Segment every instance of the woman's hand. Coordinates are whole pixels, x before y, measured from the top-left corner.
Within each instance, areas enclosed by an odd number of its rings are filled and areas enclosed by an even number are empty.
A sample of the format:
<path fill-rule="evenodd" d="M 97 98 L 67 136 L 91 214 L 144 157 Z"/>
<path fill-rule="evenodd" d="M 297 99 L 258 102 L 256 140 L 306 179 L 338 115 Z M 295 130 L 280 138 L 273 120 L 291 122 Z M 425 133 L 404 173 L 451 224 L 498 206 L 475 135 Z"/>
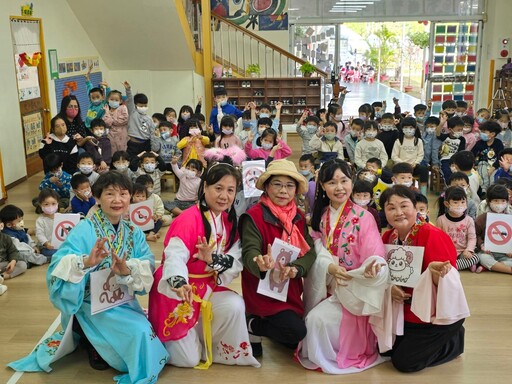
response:
<path fill-rule="evenodd" d="M 271 246 L 269 243 L 267 253 L 266 255 L 257 255 L 259 256 L 253 258 L 253 261 L 257 264 L 259 269 L 261 272 L 265 272 L 270 270 L 274 268 L 275 262 L 272 257 Z"/>
<path fill-rule="evenodd" d="M 385 263 L 381 263 L 377 264 L 377 260 L 375 259 L 374 259 L 367 265 L 363 274 L 365 278 L 373 278 L 377 276 L 381 270 L 381 268 L 387 265 Z"/>
<path fill-rule="evenodd" d="M 333 276 L 336 280 L 337 281 L 337 285 L 342 286 L 347 286 L 346 281 L 348 281 L 352 279 L 352 278 L 347 272 L 346 268 L 342 267 L 343 266 L 335 265 L 334 263 L 329 265 L 328 269 L 328 273 Z"/>
<path fill-rule="evenodd" d="M 288 266 L 283 264 L 279 264 L 281 265 L 280 272 L 280 280 L 283 281 L 294 278 L 297 276 L 298 272 L 297 268 L 294 266 Z"/>
<path fill-rule="evenodd" d="M 188 304 L 192 304 L 193 299 L 192 286 L 188 284 L 186 284 L 179 288 L 171 288 L 172 291 L 176 293 L 178 297 L 179 297 L 184 301 L 190 303 Z"/>
<path fill-rule="evenodd" d="M 112 260 L 113 260 L 111 269 L 116 275 L 123 276 L 127 276 L 131 274 L 131 270 L 127 267 L 125 258 L 119 258 L 116 254 L 116 253 L 112 251 Z"/>
<path fill-rule="evenodd" d="M 450 270 L 452 266 L 451 265 L 449 261 L 444 261 L 446 262 L 431 262 L 428 267 L 433 276 L 438 278 L 440 277 L 444 277 Z"/>
<path fill-rule="evenodd" d="M 85 268 L 89 268 L 94 266 L 98 264 L 102 261 L 108 256 L 109 252 L 105 247 L 105 243 L 107 242 L 107 238 L 103 238 L 97 240 L 89 255 L 83 259 L 83 263 Z"/>
<path fill-rule="evenodd" d="M 215 244 L 209 245 L 205 237 L 202 238 L 198 236 L 198 241 L 196 245 L 196 247 L 198 251 L 198 253 L 193 256 L 195 258 L 205 262 L 207 264 L 211 264 L 213 261 L 212 257 L 213 251 L 215 247 Z"/>
<path fill-rule="evenodd" d="M 413 296 L 412 295 L 403 291 L 403 290 L 400 286 L 392 285 L 391 290 L 391 294 L 393 301 L 394 301 L 403 305 L 404 301 L 409 299 Z"/>

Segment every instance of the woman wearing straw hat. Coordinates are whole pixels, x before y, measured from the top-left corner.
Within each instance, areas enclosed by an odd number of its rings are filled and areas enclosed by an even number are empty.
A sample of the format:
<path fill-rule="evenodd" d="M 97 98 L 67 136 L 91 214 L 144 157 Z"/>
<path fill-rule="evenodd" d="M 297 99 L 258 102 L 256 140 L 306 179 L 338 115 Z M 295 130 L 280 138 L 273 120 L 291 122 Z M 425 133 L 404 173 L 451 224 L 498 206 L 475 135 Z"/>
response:
<path fill-rule="evenodd" d="M 309 235 L 304 215 L 297 207 L 295 201 L 296 195 L 307 192 L 308 182 L 297 170 L 293 162 L 284 159 L 273 161 L 257 181 L 256 187 L 264 192 L 258 203 L 241 216 L 239 230 L 242 242 L 242 256 L 244 267 L 242 274 L 242 289 L 248 315 L 248 325 L 254 357 L 262 355 L 261 336 L 269 337 L 280 343 L 294 348 L 306 336 L 306 327 L 303 319 L 304 307 L 301 296 L 303 291 L 302 277 L 306 275 L 316 258 L 312 239 Z M 297 260 L 278 267 L 281 281 L 290 280 L 286 301 L 280 301 L 257 293 L 258 284 L 275 266 L 270 247 L 277 238 L 301 249 Z"/>

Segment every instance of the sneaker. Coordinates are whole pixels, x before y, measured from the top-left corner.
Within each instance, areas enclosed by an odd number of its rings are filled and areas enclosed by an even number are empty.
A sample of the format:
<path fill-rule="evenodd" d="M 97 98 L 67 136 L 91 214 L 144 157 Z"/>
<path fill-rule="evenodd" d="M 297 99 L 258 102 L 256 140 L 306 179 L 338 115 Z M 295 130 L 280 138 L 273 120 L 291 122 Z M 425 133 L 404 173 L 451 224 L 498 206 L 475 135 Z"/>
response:
<path fill-rule="evenodd" d="M 0 284 L 0 296 L 4 294 L 7 291 L 8 287 L 6 285 Z M 2 280 L 3 282 L 3 277 Z"/>
<path fill-rule="evenodd" d="M 106 361 L 101 357 L 94 347 L 90 346 L 88 348 L 87 346 L 87 351 L 89 359 L 89 363 L 92 368 L 96 370 L 105 370 L 110 368 L 110 367 Z"/>
<path fill-rule="evenodd" d="M 247 327 L 249 335 L 249 340 L 252 348 L 253 356 L 256 357 L 261 357 L 262 355 L 262 337 L 256 335 L 252 333 L 251 323 L 255 318 L 257 316 L 251 315 L 247 315 L 246 319 L 247 323 Z"/>

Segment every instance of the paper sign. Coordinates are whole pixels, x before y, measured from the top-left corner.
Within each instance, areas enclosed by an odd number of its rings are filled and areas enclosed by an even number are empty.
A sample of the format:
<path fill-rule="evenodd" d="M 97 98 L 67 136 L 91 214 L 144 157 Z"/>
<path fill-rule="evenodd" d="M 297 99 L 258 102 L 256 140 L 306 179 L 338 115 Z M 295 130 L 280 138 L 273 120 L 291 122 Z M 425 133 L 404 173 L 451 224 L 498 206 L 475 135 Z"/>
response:
<path fill-rule="evenodd" d="M 90 276 L 91 300 L 91 314 L 93 315 L 118 306 L 123 304 L 133 299 L 134 295 L 129 295 L 128 288 L 124 285 L 120 285 L 116 283 L 116 274 L 109 268 L 96 271 L 91 273 Z"/>
<path fill-rule="evenodd" d="M 261 294 L 281 301 L 286 302 L 289 285 L 289 278 L 281 282 L 280 277 L 281 265 L 287 266 L 285 265 L 296 260 L 300 252 L 299 248 L 287 243 L 280 239 L 275 239 L 271 248 L 272 256 L 276 263 L 274 268 L 266 273 L 265 279 L 259 281 L 257 292 Z"/>
<path fill-rule="evenodd" d="M 142 202 L 133 204 L 130 205 L 129 216 L 130 214 L 130 220 L 143 231 L 150 230 L 154 228 L 153 212 L 153 199 L 149 199 Z"/>
<path fill-rule="evenodd" d="M 263 192 L 256 188 L 256 183 L 258 179 L 265 171 L 265 160 L 259 160 L 255 161 L 246 161 L 242 162 L 243 187 L 244 191 L 244 198 L 255 197 L 259 197 Z"/>
<path fill-rule="evenodd" d="M 487 213 L 484 246 L 486 250 L 499 253 L 507 253 L 512 252 L 512 215 L 505 214 Z"/>
<path fill-rule="evenodd" d="M 54 218 L 52 233 L 52 238 L 51 243 L 55 248 L 59 248 L 62 244 L 71 230 L 79 223 L 80 219 L 80 214 L 65 214 L 55 213 Z"/>
<path fill-rule="evenodd" d="M 389 245 L 385 244 L 386 253 L 384 257 L 388 264 L 389 270 L 389 277 L 388 282 L 395 285 L 414 288 L 420 278 L 424 252 L 424 247 L 393 245 Z"/>

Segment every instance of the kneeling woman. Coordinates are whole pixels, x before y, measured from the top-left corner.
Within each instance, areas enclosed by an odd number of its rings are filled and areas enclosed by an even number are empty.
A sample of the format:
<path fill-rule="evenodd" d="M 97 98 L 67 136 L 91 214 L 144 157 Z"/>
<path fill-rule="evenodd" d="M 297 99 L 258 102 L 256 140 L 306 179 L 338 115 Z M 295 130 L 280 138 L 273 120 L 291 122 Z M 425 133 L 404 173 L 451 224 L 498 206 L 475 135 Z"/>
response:
<path fill-rule="evenodd" d="M 354 204 L 350 199 L 352 191 L 351 168 L 344 160 L 334 159 L 323 164 L 319 173 L 312 223 L 317 259 L 306 279 L 304 295 L 306 308 L 309 312 L 306 317 L 307 336 L 299 345 L 297 356 L 302 365 L 309 369 L 321 369 L 324 373 L 343 374 L 358 372 L 385 361 L 378 353 L 377 338 L 370 323 L 370 315 L 379 313 L 382 308 L 388 275 L 386 263 L 383 257 L 385 250 L 374 217 L 367 211 Z"/>
<path fill-rule="evenodd" d="M 450 238 L 446 233 L 421 219 L 417 220 L 416 198 L 414 193 L 409 188 L 398 185 L 386 190 L 380 197 L 380 203 L 384 210 L 388 223 L 394 228 L 382 234 L 384 243 L 389 244 L 424 247 L 424 253 L 420 279 L 414 289 L 392 285 L 391 292 L 393 301 L 403 308 L 403 317 L 404 323 L 403 336 L 397 336 L 390 353 L 393 365 L 401 372 L 414 372 L 450 361 L 464 352 L 464 318 L 470 316 L 459 275 L 456 269 L 457 252 Z"/>
<path fill-rule="evenodd" d="M 149 308 L 149 319 L 171 356 L 170 364 L 182 367 L 195 367 L 205 369 L 213 362 L 231 365 L 245 365 L 260 366 L 257 360 L 253 357 L 245 320 L 245 308 L 243 300 L 240 296 L 226 287 L 242 270 L 240 245 L 237 234 L 236 214 L 232 205 L 241 179 L 239 171 L 229 164 L 219 163 L 204 173 L 204 179 L 198 191 L 199 204 L 184 211 L 171 225 L 164 241 L 165 250 L 162 259 L 162 264 L 154 274 L 155 282 L 150 293 Z M 201 359 L 207 360 L 199 365 Z"/>

